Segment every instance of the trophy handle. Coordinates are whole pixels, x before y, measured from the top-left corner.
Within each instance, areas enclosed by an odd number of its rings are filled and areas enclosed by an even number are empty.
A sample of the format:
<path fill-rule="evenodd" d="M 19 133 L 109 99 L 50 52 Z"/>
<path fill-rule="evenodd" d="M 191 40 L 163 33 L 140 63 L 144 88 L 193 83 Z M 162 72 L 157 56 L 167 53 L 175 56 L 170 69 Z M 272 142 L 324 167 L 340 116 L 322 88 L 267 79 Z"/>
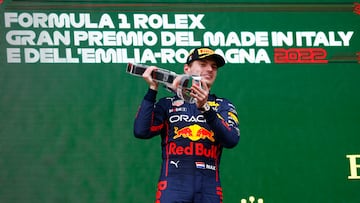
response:
<path fill-rule="evenodd" d="M 158 68 L 157 70 L 153 71 L 152 78 L 158 82 L 167 85 L 171 85 L 176 77 L 178 76 L 176 73 L 165 69 Z M 137 76 L 142 76 L 148 66 L 147 65 L 131 63 L 128 63 L 126 70 L 127 73 Z"/>

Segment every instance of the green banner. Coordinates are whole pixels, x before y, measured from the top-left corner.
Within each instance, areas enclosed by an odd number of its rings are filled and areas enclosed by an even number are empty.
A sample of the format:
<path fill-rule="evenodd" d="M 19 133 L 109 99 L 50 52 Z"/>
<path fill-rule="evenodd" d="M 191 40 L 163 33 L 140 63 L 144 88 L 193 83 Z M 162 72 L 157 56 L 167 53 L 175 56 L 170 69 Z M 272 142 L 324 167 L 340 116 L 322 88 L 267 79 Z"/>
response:
<path fill-rule="evenodd" d="M 146 1 L 45 1 L 0 1 L 0 116 L 0 202 L 154 202 L 161 160 L 160 139 L 140 140 L 134 138 L 132 126 L 137 109 L 147 89 L 145 82 L 126 73 L 125 69 L 128 62 L 158 66 L 181 74 L 188 52 L 197 46 L 210 46 L 226 59 L 226 67 L 219 70 L 217 81 L 211 90 L 216 94 L 230 99 L 236 107 L 239 114 L 241 135 L 239 146 L 230 150 L 224 150 L 221 166 L 221 177 L 225 203 L 272 203 L 337 202 L 360 203 L 358 192 L 360 188 L 360 96 L 359 92 L 360 82 L 360 3 L 347 1 L 280 1 L 276 2 L 220 1 L 195 2 L 189 1 L 159 1 L 150 3 Z M 160 90 L 161 97 L 172 93 Z"/>

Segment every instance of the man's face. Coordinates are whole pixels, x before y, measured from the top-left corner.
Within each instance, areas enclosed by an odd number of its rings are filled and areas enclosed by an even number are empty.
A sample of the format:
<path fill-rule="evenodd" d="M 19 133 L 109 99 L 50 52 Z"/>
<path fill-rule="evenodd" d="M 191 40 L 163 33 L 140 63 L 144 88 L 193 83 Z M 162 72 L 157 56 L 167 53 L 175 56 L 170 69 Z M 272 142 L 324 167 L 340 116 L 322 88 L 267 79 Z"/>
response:
<path fill-rule="evenodd" d="M 190 65 L 185 64 L 184 68 L 184 72 L 189 75 L 200 75 L 202 79 L 203 80 L 207 83 L 208 87 L 211 87 L 215 80 L 217 75 L 217 71 L 218 69 L 217 65 L 215 61 L 210 59 L 203 59 L 201 60 L 197 60 L 193 61 Z"/>

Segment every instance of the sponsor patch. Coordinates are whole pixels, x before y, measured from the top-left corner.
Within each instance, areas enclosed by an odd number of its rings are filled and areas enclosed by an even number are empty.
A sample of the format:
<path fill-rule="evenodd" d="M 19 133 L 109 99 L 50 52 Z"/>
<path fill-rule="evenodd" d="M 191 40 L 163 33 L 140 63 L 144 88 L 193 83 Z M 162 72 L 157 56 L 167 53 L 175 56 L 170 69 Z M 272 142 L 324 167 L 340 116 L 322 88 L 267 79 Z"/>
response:
<path fill-rule="evenodd" d="M 208 164 L 207 164 L 204 162 L 195 162 L 196 168 L 201 169 L 205 169 L 214 170 L 214 171 L 216 170 L 216 166 Z"/>
<path fill-rule="evenodd" d="M 184 100 L 176 100 L 172 102 L 172 106 L 178 107 L 184 104 Z"/>
<path fill-rule="evenodd" d="M 173 108 L 169 109 L 169 113 L 179 112 L 183 112 L 187 111 L 186 107 L 175 107 L 177 108 Z"/>

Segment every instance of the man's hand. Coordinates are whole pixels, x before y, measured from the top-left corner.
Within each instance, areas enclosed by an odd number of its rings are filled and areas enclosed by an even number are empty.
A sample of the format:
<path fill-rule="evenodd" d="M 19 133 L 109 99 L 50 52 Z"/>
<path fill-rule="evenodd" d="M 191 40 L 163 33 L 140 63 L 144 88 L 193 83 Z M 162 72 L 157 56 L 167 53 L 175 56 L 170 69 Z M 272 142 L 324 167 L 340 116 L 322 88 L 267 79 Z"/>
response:
<path fill-rule="evenodd" d="M 190 95 L 194 98 L 196 99 L 196 104 L 197 108 L 199 108 L 203 107 L 206 103 L 208 99 L 209 93 L 209 89 L 205 81 L 202 80 L 201 83 L 201 87 L 198 85 L 197 85 L 194 83 L 191 88 L 191 92 Z"/>
<path fill-rule="evenodd" d="M 152 74 L 154 70 L 159 69 L 155 66 L 149 66 L 142 75 L 142 76 L 147 83 L 149 84 L 149 88 L 153 90 L 158 90 L 158 82 L 157 82 L 152 78 Z"/>

